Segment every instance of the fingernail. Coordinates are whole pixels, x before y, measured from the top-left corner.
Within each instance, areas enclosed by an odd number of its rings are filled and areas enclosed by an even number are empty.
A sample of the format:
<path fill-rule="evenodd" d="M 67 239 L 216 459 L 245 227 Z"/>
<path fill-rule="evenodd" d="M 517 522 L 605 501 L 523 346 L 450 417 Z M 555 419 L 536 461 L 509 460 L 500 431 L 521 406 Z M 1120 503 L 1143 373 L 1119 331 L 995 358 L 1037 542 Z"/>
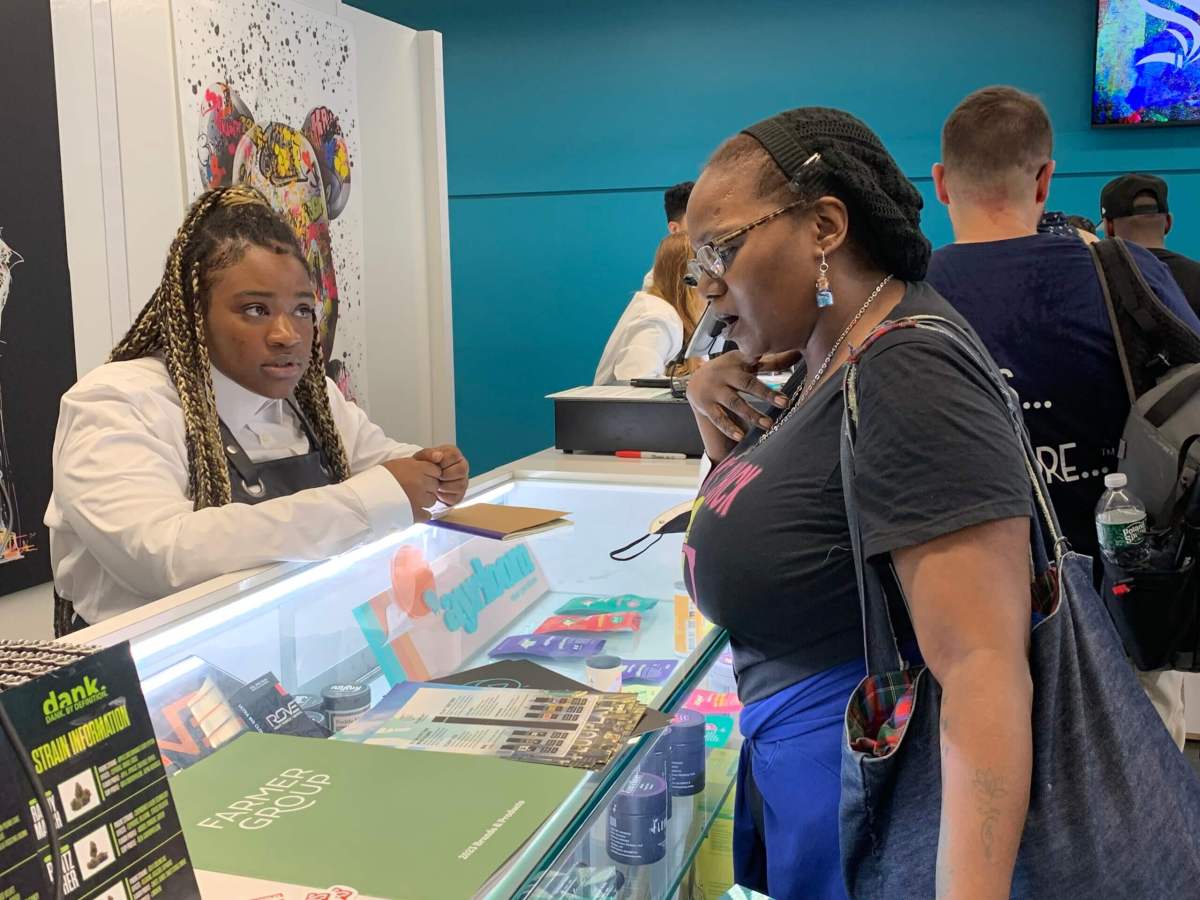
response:
<path fill-rule="evenodd" d="M 741 431 L 735 430 L 732 434 L 732 439 L 739 442 L 744 439 L 744 435 Z"/>
<path fill-rule="evenodd" d="M 773 402 L 775 406 L 782 408 L 786 407 L 788 402 L 786 396 L 782 395 L 777 395 L 773 397 Z"/>
<path fill-rule="evenodd" d="M 763 417 L 758 420 L 759 427 L 763 429 L 768 429 L 774 424 L 772 420 L 768 418 Z"/>

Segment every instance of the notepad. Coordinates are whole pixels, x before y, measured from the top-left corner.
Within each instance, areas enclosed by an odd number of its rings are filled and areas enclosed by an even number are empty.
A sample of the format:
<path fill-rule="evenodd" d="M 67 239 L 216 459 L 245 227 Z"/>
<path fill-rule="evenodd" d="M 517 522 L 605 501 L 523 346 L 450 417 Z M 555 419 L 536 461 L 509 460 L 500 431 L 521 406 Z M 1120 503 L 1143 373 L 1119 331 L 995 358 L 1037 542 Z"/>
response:
<path fill-rule="evenodd" d="M 565 511 L 482 503 L 478 503 L 460 508 L 454 508 L 431 519 L 429 524 L 435 526 L 502 541 L 510 541 L 573 524 L 566 516 Z"/>

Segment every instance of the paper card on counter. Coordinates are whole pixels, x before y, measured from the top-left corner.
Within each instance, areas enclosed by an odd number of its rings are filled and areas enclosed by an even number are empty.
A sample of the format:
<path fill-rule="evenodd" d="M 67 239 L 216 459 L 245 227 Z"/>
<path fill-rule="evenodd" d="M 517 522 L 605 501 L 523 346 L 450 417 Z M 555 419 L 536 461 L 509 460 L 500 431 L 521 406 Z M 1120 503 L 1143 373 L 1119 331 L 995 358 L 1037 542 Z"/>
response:
<path fill-rule="evenodd" d="M 670 388 L 652 388 L 633 387 L 626 385 L 607 385 L 605 386 L 582 386 L 546 395 L 546 399 L 559 400 L 621 400 L 652 401 L 672 398 Z"/>
<path fill-rule="evenodd" d="M 562 691 L 581 691 L 589 693 L 602 693 L 588 686 L 528 660 L 506 660 L 435 679 L 437 683 L 482 687 L 519 688 Z M 649 732 L 664 729 L 670 725 L 671 717 L 652 708 L 647 708 L 642 718 L 631 734 L 636 737 Z M 657 696 L 658 688 L 653 686 L 647 693 L 628 691 L 649 707 L 649 702 Z"/>
<path fill-rule="evenodd" d="M 410 750 L 425 750 L 494 757 L 591 770 L 603 768 L 623 749 L 646 709 L 631 695 L 523 689 L 476 688 L 436 683 L 409 683 L 396 686 L 372 710 L 334 736 L 336 740 L 353 741 Z"/>
<path fill-rule="evenodd" d="M 572 525 L 565 511 L 484 503 L 477 503 L 459 508 L 453 508 L 432 518 L 429 523 L 433 526 L 458 531 L 496 540 L 512 541 L 551 530 Z"/>

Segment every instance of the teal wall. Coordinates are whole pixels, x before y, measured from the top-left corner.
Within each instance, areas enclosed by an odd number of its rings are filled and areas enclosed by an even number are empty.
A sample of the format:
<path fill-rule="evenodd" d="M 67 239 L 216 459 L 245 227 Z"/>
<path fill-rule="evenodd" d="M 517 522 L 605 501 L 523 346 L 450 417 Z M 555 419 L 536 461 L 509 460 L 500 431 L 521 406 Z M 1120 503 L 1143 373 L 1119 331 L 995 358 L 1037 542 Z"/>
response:
<path fill-rule="evenodd" d="M 968 91 L 990 83 L 1012 83 L 1042 96 L 1055 123 L 1058 170 L 1049 207 L 1096 217 L 1100 185 L 1114 175 L 1139 168 L 1168 176 L 1178 224 L 1169 245 L 1200 257 L 1200 129 L 1094 130 L 1089 128 L 1095 0 L 904 0 L 833 4 L 794 0 L 595 2 L 576 0 L 351 0 L 359 7 L 412 27 L 443 32 L 450 206 L 458 438 L 477 472 L 553 443 L 550 391 L 589 382 L 612 325 L 649 266 L 663 229 L 662 187 L 692 177 L 723 137 L 783 108 L 816 103 L 846 108 L 873 126 L 926 196 L 925 230 L 936 246 L 951 240 L 948 220 L 932 194 L 928 175 L 943 118 Z"/>

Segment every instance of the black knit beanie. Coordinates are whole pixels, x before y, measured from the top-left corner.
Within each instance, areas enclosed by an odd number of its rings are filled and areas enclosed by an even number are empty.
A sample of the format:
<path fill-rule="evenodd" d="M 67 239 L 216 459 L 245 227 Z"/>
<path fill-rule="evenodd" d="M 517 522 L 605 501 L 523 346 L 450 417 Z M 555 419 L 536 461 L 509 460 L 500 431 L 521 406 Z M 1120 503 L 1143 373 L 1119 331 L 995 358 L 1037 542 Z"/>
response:
<path fill-rule="evenodd" d="M 921 194 L 903 173 L 874 132 L 860 120 L 840 110 L 820 107 L 804 107 L 780 113 L 743 130 L 761 144 L 790 181 L 791 187 L 798 195 L 812 189 L 833 192 L 852 210 L 852 231 L 872 260 L 905 281 L 923 280 L 932 248 L 920 228 Z M 816 153 L 820 154 L 819 161 L 804 165 Z"/>

